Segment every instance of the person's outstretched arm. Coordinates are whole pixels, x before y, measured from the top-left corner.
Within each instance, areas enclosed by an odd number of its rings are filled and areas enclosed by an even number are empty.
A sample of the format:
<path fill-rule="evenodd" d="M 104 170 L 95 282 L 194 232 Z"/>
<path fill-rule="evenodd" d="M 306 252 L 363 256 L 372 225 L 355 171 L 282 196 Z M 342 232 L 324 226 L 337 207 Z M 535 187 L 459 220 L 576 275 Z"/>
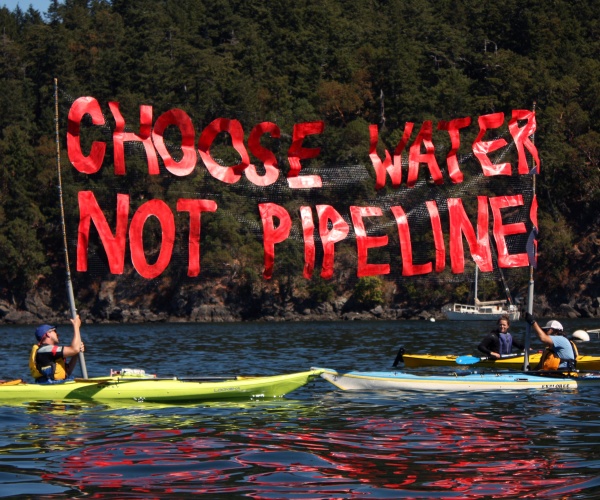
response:
<path fill-rule="evenodd" d="M 526 313 L 525 317 L 526 321 L 530 324 L 533 330 L 537 335 L 541 342 L 550 347 L 554 347 L 554 343 L 549 335 L 545 333 L 537 323 L 535 317 L 529 313 Z"/>

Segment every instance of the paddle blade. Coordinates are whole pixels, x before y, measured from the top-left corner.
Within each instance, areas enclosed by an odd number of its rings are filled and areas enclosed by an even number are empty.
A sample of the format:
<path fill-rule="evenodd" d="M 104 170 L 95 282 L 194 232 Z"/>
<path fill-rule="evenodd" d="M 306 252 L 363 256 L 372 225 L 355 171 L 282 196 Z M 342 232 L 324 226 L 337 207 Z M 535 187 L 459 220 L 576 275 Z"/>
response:
<path fill-rule="evenodd" d="M 403 346 L 402 345 L 399 349 L 395 359 L 393 363 L 393 367 L 395 367 L 399 364 L 397 363 L 401 361 L 403 362 L 403 355 L 405 352 L 405 350 Z"/>
<path fill-rule="evenodd" d="M 4 381 L 5 380 L 0 381 L 0 385 L 3 386 L 18 385 L 24 382 L 23 381 L 22 379 L 14 379 L 16 380 Z"/>
<path fill-rule="evenodd" d="M 471 365 L 479 362 L 488 358 L 485 358 L 477 357 L 469 355 L 463 355 L 465 356 L 460 356 L 456 358 L 455 362 L 460 365 Z"/>

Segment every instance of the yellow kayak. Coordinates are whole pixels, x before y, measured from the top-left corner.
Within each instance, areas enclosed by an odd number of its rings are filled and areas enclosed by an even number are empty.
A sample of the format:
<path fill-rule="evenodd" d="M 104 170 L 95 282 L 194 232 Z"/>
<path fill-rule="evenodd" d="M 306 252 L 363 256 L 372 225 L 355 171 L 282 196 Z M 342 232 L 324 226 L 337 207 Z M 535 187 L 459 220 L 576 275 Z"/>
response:
<path fill-rule="evenodd" d="M 164 403 L 194 402 L 209 400 L 267 398 L 280 397 L 303 386 L 320 375 L 321 371 L 316 370 L 269 376 L 259 376 L 247 377 L 235 376 L 221 380 L 211 380 L 211 376 L 204 379 L 165 379 L 146 377 L 115 376 L 73 380 L 62 383 L 47 384 L 26 383 L 20 380 L 0 382 L 0 401 L 83 400 L 141 401 Z"/>
<path fill-rule="evenodd" d="M 457 366 L 456 360 L 458 356 L 454 355 L 411 354 L 402 354 L 402 359 L 406 368 L 430 367 L 435 366 Z M 502 369 L 513 369 L 520 370 L 523 368 L 524 356 L 518 356 L 493 361 L 489 360 L 479 361 L 475 366 L 482 367 L 492 367 Z M 579 355 L 577 359 L 576 369 L 580 370 L 600 370 L 600 356 Z M 529 354 L 529 364 L 533 367 L 539 362 L 541 355 L 541 351 Z"/>

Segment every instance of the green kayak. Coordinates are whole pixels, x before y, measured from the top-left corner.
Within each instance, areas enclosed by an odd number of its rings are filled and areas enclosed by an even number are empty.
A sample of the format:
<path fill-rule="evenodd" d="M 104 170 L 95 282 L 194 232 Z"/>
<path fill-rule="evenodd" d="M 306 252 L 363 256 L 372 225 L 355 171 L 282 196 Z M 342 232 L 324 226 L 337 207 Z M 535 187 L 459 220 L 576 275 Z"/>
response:
<path fill-rule="evenodd" d="M 322 370 L 314 370 L 271 376 L 234 377 L 228 378 L 222 377 L 217 380 L 213 377 L 190 379 L 143 377 L 114 376 L 72 380 L 63 383 L 47 384 L 25 383 L 19 380 L 0 382 L 0 401 L 24 401 L 88 400 L 123 401 L 142 401 L 164 403 L 195 402 L 207 400 L 267 398 L 281 397 L 303 386 L 320 375 Z"/>

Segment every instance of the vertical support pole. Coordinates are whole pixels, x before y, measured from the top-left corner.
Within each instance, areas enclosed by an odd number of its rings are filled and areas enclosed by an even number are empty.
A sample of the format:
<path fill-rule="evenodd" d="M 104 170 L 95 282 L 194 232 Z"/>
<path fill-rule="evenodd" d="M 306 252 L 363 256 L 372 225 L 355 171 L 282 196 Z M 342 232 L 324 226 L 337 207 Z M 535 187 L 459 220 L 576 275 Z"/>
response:
<path fill-rule="evenodd" d="M 534 269 L 533 264 L 530 264 L 529 269 L 529 282 L 528 287 L 527 310 L 528 314 L 533 314 L 534 286 Z M 523 371 L 529 371 L 529 352 L 531 340 L 531 334 L 532 326 L 527 322 L 526 328 L 526 332 L 524 344 L 524 351 L 525 349 Z M 532 197 L 535 197 L 536 191 L 536 177 L 538 172 L 532 170 Z M 535 143 L 535 132 L 532 138 L 532 143 Z M 533 111 L 535 112 L 536 103 L 534 101 L 533 106 Z M 532 231 L 537 229 L 539 228 L 532 228 Z"/>
<path fill-rule="evenodd" d="M 66 231 L 66 226 L 64 210 L 62 183 L 62 178 L 60 156 L 59 125 L 58 102 L 58 81 L 55 77 L 54 82 L 55 116 L 55 128 L 56 156 L 58 180 L 58 185 L 61 219 L 63 238 L 63 248 L 65 256 L 66 274 L 66 281 L 67 295 L 69 300 L 71 316 L 74 320 L 77 315 L 72 282 L 71 278 Z M 84 380 L 88 377 L 84 354 L 83 352 L 79 352 L 79 364 Z"/>

